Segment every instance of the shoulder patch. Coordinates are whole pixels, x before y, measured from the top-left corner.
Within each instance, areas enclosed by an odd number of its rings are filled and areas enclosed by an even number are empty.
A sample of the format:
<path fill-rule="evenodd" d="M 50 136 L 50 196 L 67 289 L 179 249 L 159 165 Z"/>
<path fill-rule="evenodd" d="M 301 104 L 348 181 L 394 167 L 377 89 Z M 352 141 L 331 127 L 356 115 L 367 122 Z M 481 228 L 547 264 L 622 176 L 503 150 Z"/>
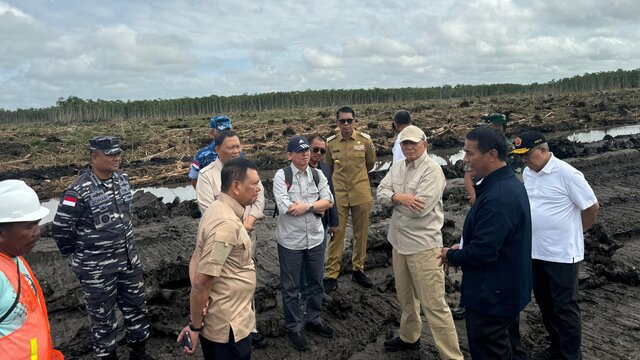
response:
<path fill-rule="evenodd" d="M 368 139 L 371 140 L 371 139 L 370 135 L 362 132 L 359 133 L 359 134 Z"/>
<path fill-rule="evenodd" d="M 78 199 L 72 195 L 64 195 L 62 201 L 62 205 L 73 207 L 75 207 L 76 203 L 77 203 Z"/>
<path fill-rule="evenodd" d="M 328 142 L 336 138 L 336 135 L 333 135 L 327 138 L 327 142 Z"/>

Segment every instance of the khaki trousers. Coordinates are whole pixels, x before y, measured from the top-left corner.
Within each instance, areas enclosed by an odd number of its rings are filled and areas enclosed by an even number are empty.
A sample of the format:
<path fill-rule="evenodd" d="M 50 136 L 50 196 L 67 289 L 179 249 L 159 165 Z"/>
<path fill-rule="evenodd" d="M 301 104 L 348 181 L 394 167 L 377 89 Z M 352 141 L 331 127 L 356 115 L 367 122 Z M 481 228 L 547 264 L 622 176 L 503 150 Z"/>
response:
<path fill-rule="evenodd" d="M 419 340 L 422 330 L 422 322 L 420 316 L 420 304 L 423 310 L 436 346 L 442 359 L 464 359 L 459 347 L 457 334 L 449 307 L 445 300 L 445 292 L 444 273 L 436 257 L 440 252 L 440 248 L 435 248 L 410 255 L 402 255 L 393 250 L 393 267 L 395 276 L 396 292 L 402 311 L 399 334 L 401 339 L 406 342 L 413 343 Z"/>
<path fill-rule="evenodd" d="M 353 244 L 352 269 L 357 270 L 364 271 L 364 266 L 366 255 L 366 247 L 367 243 L 369 222 L 372 202 L 367 202 L 362 204 L 351 206 L 338 204 L 337 206 L 339 221 L 339 225 L 333 238 L 329 240 L 325 277 L 327 278 L 336 279 L 339 275 L 340 268 L 344 252 L 345 234 L 346 226 L 350 211 L 351 213 L 354 239 Z"/>

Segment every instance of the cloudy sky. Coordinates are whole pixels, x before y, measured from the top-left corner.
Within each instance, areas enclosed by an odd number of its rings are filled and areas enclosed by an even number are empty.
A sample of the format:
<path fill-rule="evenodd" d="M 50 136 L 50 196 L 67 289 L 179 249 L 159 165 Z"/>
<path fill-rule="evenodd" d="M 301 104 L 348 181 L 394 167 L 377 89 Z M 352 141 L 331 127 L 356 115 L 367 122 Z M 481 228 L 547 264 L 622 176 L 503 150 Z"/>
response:
<path fill-rule="evenodd" d="M 9 109 L 52 106 L 59 97 L 77 96 L 83 98 L 112 100 L 172 98 L 314 89 L 428 86 L 509 82 L 520 83 L 542 82 L 585 73 L 640 67 L 640 1 L 636 0 L 467 0 L 357 0 L 292 1 L 288 0 L 145 1 L 141 0 L 80 1 L 58 0 L 0 0 L 0 108 Z"/>

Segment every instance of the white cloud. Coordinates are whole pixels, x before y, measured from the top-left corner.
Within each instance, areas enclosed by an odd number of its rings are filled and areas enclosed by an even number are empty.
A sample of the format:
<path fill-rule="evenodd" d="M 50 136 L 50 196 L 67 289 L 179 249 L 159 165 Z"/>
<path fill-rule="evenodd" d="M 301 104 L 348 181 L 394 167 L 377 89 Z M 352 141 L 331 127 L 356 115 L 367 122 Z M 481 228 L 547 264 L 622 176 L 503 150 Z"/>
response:
<path fill-rule="evenodd" d="M 193 2 L 188 0 L 168 0 L 163 2 L 115 0 L 101 3 L 61 0 L 45 2 L 30 0 L 0 0 L 0 108 L 50 106 L 59 97 L 73 95 L 85 98 L 126 99 L 178 98 L 186 96 L 225 95 L 307 89 L 454 85 L 458 83 L 541 82 L 591 71 L 637 68 L 640 49 L 636 44 L 640 29 L 637 25 L 640 2 L 635 0 L 579 0 L 566 2 L 547 0 L 436 0 L 429 2 L 418 0 L 377 1 L 332 0 L 305 2 L 286 0 Z"/>
<path fill-rule="evenodd" d="M 307 63 L 313 67 L 320 68 L 329 68 L 338 67 L 343 64 L 343 60 L 327 52 L 322 51 L 318 49 L 309 48 L 305 48 L 302 52 L 303 59 Z"/>

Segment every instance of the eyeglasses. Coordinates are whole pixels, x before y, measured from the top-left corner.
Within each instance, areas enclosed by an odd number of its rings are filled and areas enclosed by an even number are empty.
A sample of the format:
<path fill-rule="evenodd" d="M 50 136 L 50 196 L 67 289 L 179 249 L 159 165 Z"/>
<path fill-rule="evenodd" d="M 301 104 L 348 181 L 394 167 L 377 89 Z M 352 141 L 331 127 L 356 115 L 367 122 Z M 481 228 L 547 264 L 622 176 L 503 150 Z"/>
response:
<path fill-rule="evenodd" d="M 318 154 L 316 153 L 324 154 L 326 153 L 326 149 L 318 147 L 312 147 L 311 150 L 314 151 L 312 152 Z"/>
<path fill-rule="evenodd" d="M 352 124 L 354 120 L 353 118 L 348 118 L 350 119 L 340 119 L 338 120 L 340 124 Z"/>

